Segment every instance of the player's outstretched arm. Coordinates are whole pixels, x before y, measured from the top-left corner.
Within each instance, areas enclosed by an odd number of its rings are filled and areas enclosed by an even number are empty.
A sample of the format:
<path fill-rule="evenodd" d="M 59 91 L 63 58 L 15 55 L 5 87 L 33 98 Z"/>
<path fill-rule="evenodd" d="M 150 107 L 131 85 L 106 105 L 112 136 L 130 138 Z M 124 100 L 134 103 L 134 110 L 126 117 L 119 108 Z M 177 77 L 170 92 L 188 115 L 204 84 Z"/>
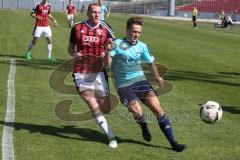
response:
<path fill-rule="evenodd" d="M 42 20 L 44 18 L 36 16 L 35 12 L 31 12 L 30 15 L 32 17 L 36 19 L 38 19 Z"/>
<path fill-rule="evenodd" d="M 155 62 L 152 62 L 151 65 L 151 67 L 153 71 L 155 78 L 160 87 L 163 87 L 164 85 L 164 81 L 162 77 L 160 76 L 156 65 Z"/>
<path fill-rule="evenodd" d="M 47 16 L 53 21 L 55 26 L 59 25 L 58 24 L 54 17 L 50 14 Z"/>
<path fill-rule="evenodd" d="M 74 11 L 74 15 L 77 15 L 77 11 L 75 7 Z"/>

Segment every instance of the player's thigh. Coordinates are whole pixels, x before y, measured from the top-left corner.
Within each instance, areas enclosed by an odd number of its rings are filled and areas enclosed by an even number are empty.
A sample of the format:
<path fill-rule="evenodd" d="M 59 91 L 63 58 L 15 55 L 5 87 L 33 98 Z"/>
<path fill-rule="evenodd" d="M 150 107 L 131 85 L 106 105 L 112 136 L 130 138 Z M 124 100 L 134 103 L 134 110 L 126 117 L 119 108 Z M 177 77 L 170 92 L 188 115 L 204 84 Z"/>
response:
<path fill-rule="evenodd" d="M 101 111 L 101 112 L 105 114 L 105 113 L 109 113 L 115 106 L 111 106 L 115 103 L 111 103 L 111 101 L 110 96 L 105 96 L 107 97 L 96 98 L 97 100 L 98 105 Z"/>
<path fill-rule="evenodd" d="M 91 109 L 93 109 L 97 107 L 98 107 L 98 103 L 96 97 L 95 98 L 95 93 L 94 86 L 92 82 L 89 82 L 85 79 L 87 79 L 85 74 L 78 73 L 74 73 L 73 76 L 77 91 L 81 97 L 85 100 Z"/>
<path fill-rule="evenodd" d="M 154 92 L 152 91 L 150 91 L 147 95 L 146 99 L 145 99 L 144 103 L 156 116 L 160 116 L 164 114 L 164 111 L 160 104 L 160 102 L 158 98 Z"/>
<path fill-rule="evenodd" d="M 52 37 L 46 37 L 47 43 L 50 44 L 52 43 Z"/>
<path fill-rule="evenodd" d="M 68 14 L 67 17 L 68 21 L 72 20 L 73 18 L 73 14 Z"/>
<path fill-rule="evenodd" d="M 38 27 L 35 27 L 33 34 L 33 36 L 38 38 L 42 36 L 40 35 L 42 35 L 44 31 L 43 27 L 36 26 Z"/>
<path fill-rule="evenodd" d="M 143 112 L 139 101 L 137 100 L 133 100 L 129 102 L 128 106 L 128 110 L 134 114 L 134 115 L 141 116 Z"/>
<path fill-rule="evenodd" d="M 109 88 L 104 72 L 99 72 L 98 74 L 97 72 L 95 76 L 94 74 L 95 79 L 94 81 L 95 93 L 96 97 L 102 98 L 104 97 L 108 97 L 109 95 Z"/>
<path fill-rule="evenodd" d="M 95 89 L 94 84 L 92 80 L 89 80 L 89 77 L 91 77 L 87 74 L 78 73 L 74 73 L 73 76 L 73 81 L 75 82 L 76 88 L 78 93 L 80 93 L 86 90 L 92 90 L 94 94 L 94 98 L 95 96 Z"/>
<path fill-rule="evenodd" d="M 79 93 L 80 95 L 88 105 L 91 110 L 93 110 L 99 107 L 98 104 L 97 99 L 96 99 L 94 91 L 90 90 L 86 90 L 84 91 L 83 91 Z"/>
<path fill-rule="evenodd" d="M 50 26 L 46 26 L 48 27 L 43 27 L 43 33 L 42 33 L 45 38 L 50 37 L 50 39 L 51 41 L 52 33 Z"/>
<path fill-rule="evenodd" d="M 109 112 L 111 108 L 110 106 L 110 102 L 108 86 L 103 72 L 99 72 L 101 73 L 91 73 L 87 74 L 75 73 L 73 74 L 74 82 L 75 82 L 78 93 L 82 96 L 85 101 L 89 104 L 90 108 L 94 108 L 98 107 L 102 108 L 103 112 Z"/>
<path fill-rule="evenodd" d="M 36 44 L 38 40 L 38 37 L 33 37 L 32 42 L 34 44 Z"/>

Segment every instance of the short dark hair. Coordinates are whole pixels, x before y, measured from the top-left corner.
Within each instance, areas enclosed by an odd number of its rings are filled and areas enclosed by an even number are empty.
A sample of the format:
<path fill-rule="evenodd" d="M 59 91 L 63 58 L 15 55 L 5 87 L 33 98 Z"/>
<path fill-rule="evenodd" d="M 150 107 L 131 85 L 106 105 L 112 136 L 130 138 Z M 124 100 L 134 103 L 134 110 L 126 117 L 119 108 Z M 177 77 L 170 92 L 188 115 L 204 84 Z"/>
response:
<path fill-rule="evenodd" d="M 130 17 L 127 21 L 127 29 L 130 29 L 133 24 L 139 25 L 143 26 L 144 22 L 143 18 L 139 17 Z"/>
<path fill-rule="evenodd" d="M 99 4 L 97 3 L 92 3 L 88 5 L 88 11 L 86 12 L 89 12 L 92 6 L 99 6 Z"/>

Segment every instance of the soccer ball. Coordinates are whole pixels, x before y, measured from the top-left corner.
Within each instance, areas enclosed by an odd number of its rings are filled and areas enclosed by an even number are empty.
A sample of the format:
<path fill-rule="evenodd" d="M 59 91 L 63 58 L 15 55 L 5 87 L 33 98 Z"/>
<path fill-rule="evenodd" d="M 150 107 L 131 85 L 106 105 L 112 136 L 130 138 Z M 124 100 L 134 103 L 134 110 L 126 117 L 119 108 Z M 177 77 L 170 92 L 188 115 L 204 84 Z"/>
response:
<path fill-rule="evenodd" d="M 223 112 L 221 107 L 217 102 L 213 101 L 207 101 L 206 103 L 202 104 L 201 108 L 200 109 L 200 117 L 204 122 L 209 123 L 214 123 L 220 121 L 222 117 Z"/>

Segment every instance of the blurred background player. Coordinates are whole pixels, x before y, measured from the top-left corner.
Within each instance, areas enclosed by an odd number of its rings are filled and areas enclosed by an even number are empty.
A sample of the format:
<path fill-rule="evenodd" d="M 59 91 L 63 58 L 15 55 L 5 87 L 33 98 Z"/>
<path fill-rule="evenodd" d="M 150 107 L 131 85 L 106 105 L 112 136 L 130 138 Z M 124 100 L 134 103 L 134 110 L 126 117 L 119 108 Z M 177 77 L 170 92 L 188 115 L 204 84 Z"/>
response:
<path fill-rule="evenodd" d="M 115 38 L 114 34 L 110 26 L 103 21 L 100 21 L 101 13 L 101 7 L 96 3 L 91 3 L 88 7 L 87 15 L 88 19 L 74 25 L 71 31 L 70 39 L 68 49 L 69 54 L 74 57 L 75 57 L 75 61 L 73 75 L 77 90 L 80 96 L 82 97 L 89 107 L 96 122 L 104 132 L 107 136 L 109 140 L 108 146 L 111 148 L 117 148 L 117 143 L 111 130 L 103 114 L 102 108 L 106 108 L 111 110 L 110 97 L 108 85 L 107 80 L 107 76 L 105 73 L 104 63 L 105 47 L 110 40 Z"/>
<path fill-rule="evenodd" d="M 106 12 L 106 16 L 109 17 L 109 12 L 107 8 L 103 3 L 102 0 L 98 0 L 99 4 L 100 7 L 101 5 L 101 11 L 102 15 L 101 13 L 101 19 L 99 20 L 105 20 L 105 14 Z"/>
<path fill-rule="evenodd" d="M 85 13 L 85 5 L 83 4 L 81 9 L 81 13 Z"/>
<path fill-rule="evenodd" d="M 198 12 L 197 8 L 194 6 L 192 12 L 192 17 L 193 27 L 196 28 L 197 24 L 197 20 Z"/>
<path fill-rule="evenodd" d="M 69 3 L 66 8 L 67 22 L 68 20 L 69 27 L 72 27 L 74 22 L 73 19 L 74 21 L 74 15 L 76 15 L 76 8 L 72 2 L 72 0 L 69 0 Z"/>
<path fill-rule="evenodd" d="M 112 70 L 114 74 L 117 91 L 121 101 L 128 109 L 133 114 L 134 118 L 141 128 L 143 137 L 146 141 L 151 141 L 151 135 L 149 129 L 147 125 L 143 111 L 140 104 L 140 101 L 144 103 L 154 114 L 161 130 L 164 134 L 170 143 L 173 150 L 179 152 L 183 151 L 187 145 L 179 144 L 175 141 L 170 123 L 167 117 L 160 104 L 159 100 L 148 81 L 146 79 L 143 70 L 141 66 L 141 60 L 145 61 L 151 68 L 157 82 L 160 88 L 164 86 L 164 80 L 160 76 L 157 69 L 156 65 L 154 62 L 154 58 L 151 54 L 146 44 L 138 40 L 141 34 L 142 30 L 143 23 L 143 19 L 139 17 L 130 17 L 127 22 L 126 31 L 126 36 L 123 38 L 114 40 L 115 44 L 111 52 L 112 62 Z M 111 46 L 107 45 L 107 50 L 111 50 Z M 109 55 L 106 56 L 110 59 Z"/>
<path fill-rule="evenodd" d="M 224 22 L 223 24 L 224 20 L 223 22 L 225 16 L 225 12 L 222 10 L 219 15 L 219 24 L 221 24 L 222 29 L 224 26 Z"/>
<path fill-rule="evenodd" d="M 29 45 L 27 50 L 26 53 L 26 59 L 29 60 L 31 59 L 31 54 L 30 52 L 33 47 L 37 42 L 38 38 L 42 35 L 47 39 L 48 59 L 50 61 L 56 61 L 52 56 L 52 34 L 51 29 L 49 23 L 49 18 L 53 21 L 55 26 L 57 26 L 57 22 L 53 16 L 51 14 L 51 6 L 48 2 L 48 0 L 42 0 L 42 2 L 36 5 L 33 9 L 31 13 L 31 16 L 36 19 L 35 26 L 33 34 L 33 38 Z"/>

